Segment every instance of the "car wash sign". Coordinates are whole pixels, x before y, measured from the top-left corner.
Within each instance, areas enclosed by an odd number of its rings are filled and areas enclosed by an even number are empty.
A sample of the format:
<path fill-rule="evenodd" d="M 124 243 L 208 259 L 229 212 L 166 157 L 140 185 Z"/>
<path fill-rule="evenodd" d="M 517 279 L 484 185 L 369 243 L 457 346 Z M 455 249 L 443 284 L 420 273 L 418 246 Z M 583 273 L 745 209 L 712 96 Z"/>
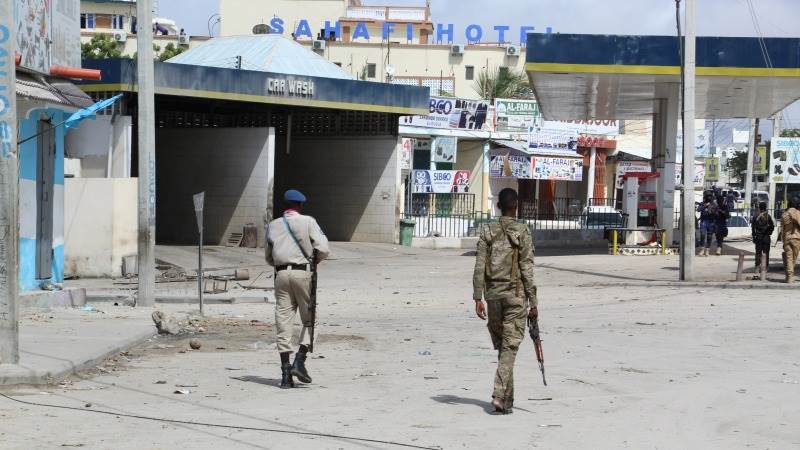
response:
<path fill-rule="evenodd" d="M 313 81 L 304 80 L 300 80 L 292 78 L 268 78 L 266 83 L 267 87 L 267 93 L 271 95 L 282 96 L 308 98 L 314 98 L 315 90 L 315 85 Z"/>

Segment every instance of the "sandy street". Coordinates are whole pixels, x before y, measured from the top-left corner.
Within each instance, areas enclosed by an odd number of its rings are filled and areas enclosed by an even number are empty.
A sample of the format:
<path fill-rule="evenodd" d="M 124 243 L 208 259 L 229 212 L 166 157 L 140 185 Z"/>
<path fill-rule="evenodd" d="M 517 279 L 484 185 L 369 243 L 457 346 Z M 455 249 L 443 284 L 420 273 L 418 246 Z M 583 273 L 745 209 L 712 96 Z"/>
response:
<path fill-rule="evenodd" d="M 378 245 L 338 244 L 334 249 L 337 258 L 321 267 L 318 348 L 307 364 L 315 383 L 292 390 L 279 390 L 280 369 L 272 332 L 274 304 L 208 305 L 206 321 L 196 323 L 204 332 L 170 339 L 157 338 L 62 386 L 4 391 L 20 400 L 76 407 L 79 411 L 24 405 L 0 397 L 0 446 L 4 449 L 61 448 L 108 449 L 161 449 L 404 448 L 393 445 L 329 437 L 167 423 L 83 412 L 91 410 L 293 432 L 330 434 L 394 442 L 423 448 L 668 449 L 784 449 L 800 447 L 800 348 L 797 344 L 800 310 L 798 291 L 659 286 L 646 286 L 645 279 L 675 279 L 674 257 L 548 256 L 537 257 L 543 341 L 549 387 L 543 387 L 530 338 L 522 344 L 516 368 L 516 413 L 500 417 L 488 412 L 496 357 L 483 322 L 474 317 L 471 295 L 472 256 L 461 251 L 429 251 Z M 731 265 L 730 257 L 702 259 L 700 265 Z M 161 309 L 182 316 L 194 307 L 173 305 Z M 188 350 L 188 337 L 198 337 L 205 345 L 198 351 Z"/>

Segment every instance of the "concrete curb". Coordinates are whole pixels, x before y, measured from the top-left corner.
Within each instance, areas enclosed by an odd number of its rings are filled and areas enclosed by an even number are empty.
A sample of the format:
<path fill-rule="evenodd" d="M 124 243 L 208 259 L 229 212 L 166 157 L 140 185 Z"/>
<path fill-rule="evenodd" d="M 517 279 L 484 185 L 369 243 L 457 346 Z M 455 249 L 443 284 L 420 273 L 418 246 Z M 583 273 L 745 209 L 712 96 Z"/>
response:
<path fill-rule="evenodd" d="M 265 303 L 269 300 L 269 295 L 259 296 L 218 296 L 206 295 L 204 298 L 204 304 L 248 304 Z M 131 295 L 115 294 L 87 294 L 86 299 L 87 303 L 105 303 L 116 302 L 128 304 L 132 303 L 133 299 Z M 155 298 L 156 304 L 195 304 L 199 302 L 196 297 L 184 295 L 162 295 Z"/>
<path fill-rule="evenodd" d="M 729 289 L 743 289 L 786 290 L 800 290 L 800 282 L 790 285 L 774 282 L 750 282 L 746 281 L 740 282 L 684 282 L 676 281 L 674 282 L 630 282 L 608 283 L 593 283 L 578 285 L 577 287 L 662 287 L 689 288 Z"/>
<path fill-rule="evenodd" d="M 68 376 L 97 365 L 106 359 L 139 344 L 156 335 L 155 327 L 147 332 L 140 332 L 120 342 L 98 349 L 97 356 L 81 360 L 70 360 L 64 359 L 54 360 L 51 367 L 45 368 L 35 368 L 18 365 L 4 364 L 0 366 L 0 386 L 31 385 L 42 385 L 54 383 Z"/>

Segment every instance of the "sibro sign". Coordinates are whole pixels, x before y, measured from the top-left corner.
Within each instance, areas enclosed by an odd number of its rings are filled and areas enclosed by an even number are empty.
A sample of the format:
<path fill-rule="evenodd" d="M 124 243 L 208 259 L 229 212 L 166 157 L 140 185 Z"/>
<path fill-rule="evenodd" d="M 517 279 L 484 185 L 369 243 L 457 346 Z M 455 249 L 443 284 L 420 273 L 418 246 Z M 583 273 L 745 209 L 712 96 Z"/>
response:
<path fill-rule="evenodd" d="M 474 43 L 486 40 L 502 43 L 511 43 L 515 32 L 519 45 L 527 44 L 527 34 L 536 30 L 535 26 L 522 26 L 512 31 L 511 26 L 505 25 L 497 25 L 485 28 L 478 24 L 468 24 L 457 37 L 454 23 L 446 24 L 439 23 L 435 25 L 433 36 L 435 42 L 446 43 L 452 43 L 463 36 L 467 42 Z M 280 34 L 291 33 L 297 38 L 305 37 L 313 40 L 312 27 L 307 19 L 300 19 L 293 30 L 282 18 L 275 16 L 269 22 L 270 32 Z M 387 21 L 382 24 L 381 37 L 384 41 L 393 38 L 405 37 L 409 41 L 413 40 L 414 34 L 414 23 L 399 23 Z M 324 37 L 329 38 L 332 34 L 337 38 L 342 37 L 342 24 L 338 21 L 332 22 L 326 20 L 320 29 Z M 359 39 L 370 40 L 371 36 L 366 21 L 359 21 L 353 29 L 350 37 L 352 41 Z M 545 31 L 551 34 L 552 28 L 547 26 Z"/>

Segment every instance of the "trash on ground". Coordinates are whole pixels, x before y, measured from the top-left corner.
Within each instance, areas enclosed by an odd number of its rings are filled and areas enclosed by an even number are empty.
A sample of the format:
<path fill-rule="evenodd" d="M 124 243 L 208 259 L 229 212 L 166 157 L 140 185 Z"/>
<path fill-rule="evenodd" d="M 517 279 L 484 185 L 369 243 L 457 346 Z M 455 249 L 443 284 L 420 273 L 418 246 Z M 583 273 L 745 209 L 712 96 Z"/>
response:
<path fill-rule="evenodd" d="M 191 349 L 195 350 L 199 350 L 202 346 L 202 342 L 198 339 L 192 339 L 189 341 L 189 345 Z"/>
<path fill-rule="evenodd" d="M 180 333 L 180 328 L 177 322 L 176 322 L 168 315 L 161 311 L 154 311 L 151 316 L 154 323 L 157 329 L 159 334 L 174 335 Z"/>
<path fill-rule="evenodd" d="M 187 395 L 191 393 L 190 392 L 189 390 L 175 390 L 174 393 L 175 394 Z"/>

